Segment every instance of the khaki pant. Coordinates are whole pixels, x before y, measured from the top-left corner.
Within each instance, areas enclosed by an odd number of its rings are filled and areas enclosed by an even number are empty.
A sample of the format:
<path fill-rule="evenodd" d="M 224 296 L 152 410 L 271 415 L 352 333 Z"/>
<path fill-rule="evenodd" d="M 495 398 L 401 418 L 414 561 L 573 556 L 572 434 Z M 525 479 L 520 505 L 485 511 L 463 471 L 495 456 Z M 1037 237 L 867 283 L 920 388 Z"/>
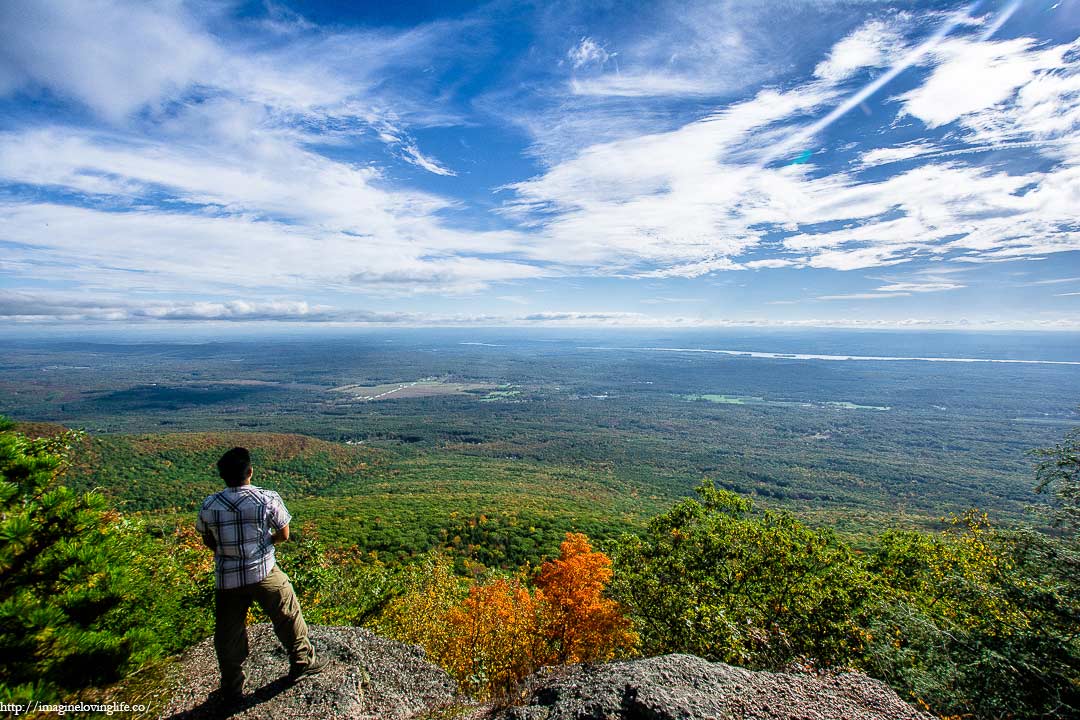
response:
<path fill-rule="evenodd" d="M 223 691 L 230 693 L 242 692 L 245 677 L 242 666 L 249 652 L 246 626 L 247 612 L 253 600 L 270 616 L 275 634 L 289 655 L 291 672 L 300 671 L 310 663 L 314 653 L 300 606 L 288 576 L 275 564 L 269 574 L 260 582 L 233 589 L 215 591 L 215 647 L 222 679 L 221 686 Z"/>

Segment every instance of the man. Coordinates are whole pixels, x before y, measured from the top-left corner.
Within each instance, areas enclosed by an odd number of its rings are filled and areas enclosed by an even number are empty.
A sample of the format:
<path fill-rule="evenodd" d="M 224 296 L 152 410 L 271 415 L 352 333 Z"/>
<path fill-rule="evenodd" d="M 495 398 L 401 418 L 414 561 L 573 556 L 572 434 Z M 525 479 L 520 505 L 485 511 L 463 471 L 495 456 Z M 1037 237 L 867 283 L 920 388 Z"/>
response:
<path fill-rule="evenodd" d="M 275 563 L 275 545 L 288 540 L 290 516 L 278 493 L 251 485 L 253 470 L 248 449 L 235 447 L 224 454 L 217 463 L 218 472 L 227 485 L 225 489 L 206 498 L 199 513 L 195 528 L 215 555 L 215 647 L 221 675 L 221 695 L 228 703 L 242 699 L 245 676 L 241 666 L 248 655 L 247 612 L 254 600 L 271 618 L 275 634 L 288 653 L 290 661 L 289 680 L 296 681 L 324 670 L 326 658 L 316 658 L 299 604 L 289 579 Z"/>

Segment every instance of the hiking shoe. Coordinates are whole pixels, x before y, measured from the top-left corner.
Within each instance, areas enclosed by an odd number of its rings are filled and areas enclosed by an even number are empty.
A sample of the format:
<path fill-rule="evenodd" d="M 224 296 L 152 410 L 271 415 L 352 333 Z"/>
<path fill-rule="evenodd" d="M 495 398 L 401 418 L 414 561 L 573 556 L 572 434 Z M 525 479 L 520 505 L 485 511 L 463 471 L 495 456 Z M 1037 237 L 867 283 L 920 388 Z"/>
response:
<path fill-rule="evenodd" d="M 223 688 L 219 688 L 212 692 L 210 698 L 214 700 L 220 707 L 226 710 L 232 710 L 237 708 L 243 704 L 244 700 L 244 694 L 242 690 L 227 690 Z"/>
<path fill-rule="evenodd" d="M 326 668 L 329 663 L 329 659 L 321 655 L 313 657 L 310 662 L 306 665 L 290 669 L 288 677 L 291 682 L 297 682 L 308 677 L 319 674 Z"/>

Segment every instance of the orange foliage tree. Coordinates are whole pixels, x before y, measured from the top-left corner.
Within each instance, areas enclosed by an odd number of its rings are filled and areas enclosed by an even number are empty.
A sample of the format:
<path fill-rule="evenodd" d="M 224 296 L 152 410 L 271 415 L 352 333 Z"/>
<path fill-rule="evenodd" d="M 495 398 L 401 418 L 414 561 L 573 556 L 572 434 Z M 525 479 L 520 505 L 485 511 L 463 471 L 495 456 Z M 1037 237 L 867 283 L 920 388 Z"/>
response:
<path fill-rule="evenodd" d="M 602 595 L 613 574 L 609 557 L 591 548 L 587 536 L 568 532 L 559 558 L 544 562 L 535 578 L 535 588 L 529 589 L 523 577 L 498 579 L 472 583 L 464 600 L 454 597 L 455 583 L 449 573 L 449 562 L 444 558 L 435 560 L 424 580 L 393 602 L 377 623 L 382 631 L 398 639 L 421 645 L 430 657 L 452 674 L 463 689 L 482 696 L 507 692 L 527 675 L 545 665 L 605 660 L 633 651 L 637 638 L 618 604 Z"/>
<path fill-rule="evenodd" d="M 560 558 L 544 562 L 535 581 L 539 593 L 543 596 L 546 614 L 543 629 L 556 663 L 575 663 L 610 659 L 634 646 L 636 640 L 629 619 L 624 616 L 618 604 L 603 594 L 612 577 L 611 561 L 603 552 L 593 551 L 586 535 L 579 533 L 568 533 L 560 548 Z"/>

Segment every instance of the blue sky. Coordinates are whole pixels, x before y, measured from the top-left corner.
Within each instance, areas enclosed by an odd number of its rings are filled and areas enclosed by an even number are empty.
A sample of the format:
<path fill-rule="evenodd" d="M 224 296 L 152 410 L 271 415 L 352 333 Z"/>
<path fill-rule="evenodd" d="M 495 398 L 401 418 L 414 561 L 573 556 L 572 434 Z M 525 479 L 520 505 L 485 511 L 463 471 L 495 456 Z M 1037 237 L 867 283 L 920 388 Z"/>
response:
<path fill-rule="evenodd" d="M 577 326 L 797 326 L 1080 329 L 1080 0 L 953 2 L 795 1 L 631 2 L 155 2 L 7 0 L 0 5 L 0 319 L 8 326 L 101 323 L 117 327 L 201 323 Z"/>

